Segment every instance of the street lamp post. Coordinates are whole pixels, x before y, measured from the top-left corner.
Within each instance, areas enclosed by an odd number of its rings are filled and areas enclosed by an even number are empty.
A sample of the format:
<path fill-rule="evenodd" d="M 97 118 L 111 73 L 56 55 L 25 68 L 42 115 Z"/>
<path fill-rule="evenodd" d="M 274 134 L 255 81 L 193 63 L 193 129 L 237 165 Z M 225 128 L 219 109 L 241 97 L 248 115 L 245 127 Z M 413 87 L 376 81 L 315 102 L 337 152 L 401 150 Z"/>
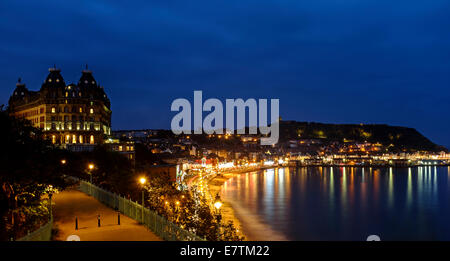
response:
<path fill-rule="evenodd" d="M 144 192 L 144 186 L 146 182 L 146 178 L 145 177 L 141 177 L 139 181 L 142 187 L 142 205 L 141 220 L 143 224 L 144 222 L 144 195 L 145 197 Z"/>
<path fill-rule="evenodd" d="M 94 164 L 90 163 L 89 165 L 88 163 L 88 173 L 90 176 L 90 194 L 92 197 L 92 188 L 93 182 L 92 171 L 94 168 Z"/>
<path fill-rule="evenodd" d="M 62 172 L 63 170 L 62 176 L 65 177 L 66 177 L 66 170 L 65 166 L 67 162 L 65 159 L 62 159 L 60 162 L 62 166 Z"/>
<path fill-rule="evenodd" d="M 217 239 L 218 240 L 220 239 L 221 221 L 221 216 L 220 209 L 223 204 L 221 201 L 219 194 L 217 192 L 215 199 L 214 208 L 215 206 L 216 212 L 216 219 L 218 224 Z"/>
<path fill-rule="evenodd" d="M 94 168 L 94 163 L 93 165 L 92 163 L 88 165 L 89 172 L 90 176 L 90 183 L 92 184 L 93 183 L 92 178 L 92 171 Z"/>
<path fill-rule="evenodd" d="M 46 193 L 48 194 L 49 201 L 49 205 L 48 209 L 49 213 L 49 219 L 52 219 L 52 198 L 53 194 L 57 192 L 57 189 L 55 188 L 50 184 L 51 185 L 48 185 L 46 189 Z"/>
<path fill-rule="evenodd" d="M 177 200 L 175 203 L 175 205 L 176 217 L 175 222 L 178 222 L 180 213 L 180 201 Z"/>
<path fill-rule="evenodd" d="M 50 185 L 49 200 L 49 215 L 51 220 L 52 218 L 52 197 L 53 193 L 52 189 L 53 189 L 52 185 Z"/>
<path fill-rule="evenodd" d="M 49 213 L 51 219 L 52 217 L 52 194 L 49 194 Z"/>

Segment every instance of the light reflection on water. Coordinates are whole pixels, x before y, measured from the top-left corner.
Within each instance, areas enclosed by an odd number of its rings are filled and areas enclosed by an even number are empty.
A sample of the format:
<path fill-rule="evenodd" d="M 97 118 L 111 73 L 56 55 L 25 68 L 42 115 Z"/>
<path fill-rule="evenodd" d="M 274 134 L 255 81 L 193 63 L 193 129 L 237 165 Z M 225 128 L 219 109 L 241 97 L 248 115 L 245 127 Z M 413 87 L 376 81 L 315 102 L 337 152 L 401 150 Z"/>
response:
<path fill-rule="evenodd" d="M 368 235 L 377 234 L 384 240 L 450 240 L 450 167 L 384 168 L 366 168 L 311 167 L 298 169 L 290 168 L 270 169 L 263 171 L 243 174 L 228 180 L 222 189 L 222 196 L 252 214 L 273 230 L 280 232 L 290 240 L 365 240 Z M 252 231 L 265 236 L 265 240 L 269 239 L 266 231 Z M 251 219 L 243 223 L 252 223 Z"/>

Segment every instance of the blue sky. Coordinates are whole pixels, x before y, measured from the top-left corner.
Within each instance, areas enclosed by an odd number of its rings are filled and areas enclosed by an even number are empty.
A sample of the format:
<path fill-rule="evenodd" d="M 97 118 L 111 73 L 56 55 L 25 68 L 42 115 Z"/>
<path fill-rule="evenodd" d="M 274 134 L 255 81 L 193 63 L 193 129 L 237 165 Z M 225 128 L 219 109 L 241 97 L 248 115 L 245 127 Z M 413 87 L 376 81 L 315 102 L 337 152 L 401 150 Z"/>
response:
<path fill-rule="evenodd" d="M 296 0 L 222 1 L 217 0 L 179 1 L 16 1 L 2 0 L 0 6 L 0 103 L 6 103 L 20 76 L 30 89 L 38 90 L 48 73 L 47 69 L 55 64 L 61 69 L 66 83 L 77 82 L 86 63 L 93 72 L 96 79 L 104 87 L 112 102 L 113 129 L 169 128 L 173 114 L 170 110 L 170 103 L 176 98 L 182 97 L 192 99 L 194 90 L 203 90 L 203 98 L 279 98 L 282 119 L 337 123 L 384 123 L 415 128 L 435 142 L 450 147 L 450 101 L 450 2 L 444 0 L 422 1 L 322 0 L 300 1 Z"/>

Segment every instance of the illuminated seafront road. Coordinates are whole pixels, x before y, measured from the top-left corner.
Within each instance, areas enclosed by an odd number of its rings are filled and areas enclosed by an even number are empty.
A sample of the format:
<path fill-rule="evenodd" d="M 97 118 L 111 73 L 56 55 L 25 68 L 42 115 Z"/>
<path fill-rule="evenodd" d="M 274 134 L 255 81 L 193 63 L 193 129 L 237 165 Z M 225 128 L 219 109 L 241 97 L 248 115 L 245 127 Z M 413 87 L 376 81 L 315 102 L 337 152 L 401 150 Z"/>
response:
<path fill-rule="evenodd" d="M 65 241 L 69 235 L 78 235 L 82 241 L 159 241 L 162 240 L 149 230 L 134 220 L 123 215 L 120 215 L 120 226 L 118 222 L 117 212 L 101 203 L 95 199 L 77 190 L 72 189 L 57 194 L 53 196 L 53 203 L 54 227 L 58 232 L 54 240 Z M 97 216 L 99 213 L 101 217 L 101 228 L 97 224 Z M 78 216 L 78 225 L 79 229 L 75 231 L 75 216 Z"/>
<path fill-rule="evenodd" d="M 264 235 L 266 240 L 276 240 L 280 233 L 290 240 L 349 240 L 364 241 L 370 235 L 379 235 L 382 240 L 450 240 L 450 167 L 429 167 L 395 168 L 326 167 L 278 168 L 252 172 L 235 176 L 224 183 L 221 189 L 222 200 L 230 202 L 244 228 L 256 235 Z"/>

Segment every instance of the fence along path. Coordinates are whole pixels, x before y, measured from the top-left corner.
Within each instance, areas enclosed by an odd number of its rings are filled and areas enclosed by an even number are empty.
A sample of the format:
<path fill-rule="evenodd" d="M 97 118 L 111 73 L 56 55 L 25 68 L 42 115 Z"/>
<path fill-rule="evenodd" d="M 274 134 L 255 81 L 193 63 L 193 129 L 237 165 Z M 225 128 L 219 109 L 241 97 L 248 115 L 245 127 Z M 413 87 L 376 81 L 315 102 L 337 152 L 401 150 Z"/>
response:
<path fill-rule="evenodd" d="M 170 241 L 203 241 L 205 240 L 194 234 L 179 227 L 160 216 L 154 211 L 147 208 L 143 208 L 142 205 L 96 186 L 86 181 L 80 180 L 80 190 L 85 193 L 92 196 L 104 204 L 139 222 L 148 228 L 163 240 Z"/>
<path fill-rule="evenodd" d="M 92 197 L 80 191 L 78 186 L 77 188 L 70 188 L 54 195 L 53 200 L 55 204 L 53 210 L 55 235 L 53 239 L 58 241 L 75 240 L 68 237 L 75 235 L 79 237 L 81 241 L 159 241 L 163 239 L 135 220 L 124 215 L 120 214 L 120 225 L 118 221 L 119 212 L 104 204 Z M 98 217 L 100 216 L 101 226 L 98 226 Z M 76 219 L 78 222 L 78 229 L 76 229 Z"/>
<path fill-rule="evenodd" d="M 16 241 L 49 241 L 51 240 L 52 232 L 53 221 L 53 217 L 50 217 L 49 221 L 43 225 L 38 229 L 19 239 Z"/>

